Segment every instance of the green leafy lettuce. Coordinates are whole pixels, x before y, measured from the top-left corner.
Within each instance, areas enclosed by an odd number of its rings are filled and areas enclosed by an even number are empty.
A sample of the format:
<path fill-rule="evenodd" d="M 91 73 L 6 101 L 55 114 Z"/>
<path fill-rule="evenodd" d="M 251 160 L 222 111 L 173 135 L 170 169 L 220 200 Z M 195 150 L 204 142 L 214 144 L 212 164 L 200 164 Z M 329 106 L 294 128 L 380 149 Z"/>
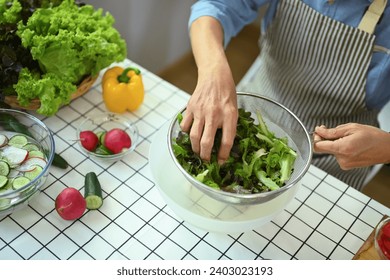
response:
<path fill-rule="evenodd" d="M 77 85 L 87 76 L 96 76 L 98 72 L 112 63 L 124 60 L 127 54 L 125 41 L 121 37 L 118 31 L 113 27 L 114 19 L 110 13 L 103 14 L 102 9 L 95 10 L 92 5 L 76 5 L 74 0 L 64 0 L 59 6 L 46 5 L 48 7 L 36 9 L 26 22 L 19 21 L 17 34 L 21 39 L 23 47 L 29 50 L 34 60 L 38 62 L 42 74 L 39 78 L 33 73 L 26 71 L 20 72 L 18 84 L 14 86 L 18 96 L 19 103 L 26 106 L 32 99 L 39 98 L 42 105 L 38 110 L 39 114 L 50 115 L 55 113 L 61 105 L 69 103 L 71 94 L 75 91 Z"/>
<path fill-rule="evenodd" d="M 30 95 L 23 94 L 19 94 L 18 99 L 19 103 L 26 106 L 30 103 L 31 96 L 39 97 L 41 105 L 38 111 L 47 115 L 51 115 L 55 114 L 59 107 L 62 105 L 70 102 L 70 93 L 76 92 L 77 88 L 76 85 L 61 79 L 59 79 L 57 75 L 53 73 L 48 73 L 41 76 L 38 73 L 30 71 L 26 68 L 23 68 L 19 75 L 19 80 L 15 87 L 16 92 L 30 92 Z"/>
<path fill-rule="evenodd" d="M 188 134 L 183 132 L 179 133 L 173 144 L 173 150 L 176 157 L 183 168 L 190 174 L 199 181 L 213 188 L 229 192 L 242 193 L 247 194 L 271 191 L 278 189 L 283 186 L 289 180 L 294 168 L 294 163 L 297 156 L 296 152 L 288 145 L 287 137 L 279 138 L 274 135 L 268 128 L 259 111 L 257 114 L 258 123 L 252 118 L 251 113 L 239 108 L 239 116 L 237 126 L 237 132 L 229 158 L 223 165 L 219 165 L 217 161 L 217 152 L 221 142 L 222 134 L 221 129 L 217 131 L 215 139 L 210 162 L 202 161 L 199 156 L 192 151 L 190 138 Z M 178 117 L 179 123 L 182 117 L 179 113 Z"/>
<path fill-rule="evenodd" d="M 8 1 L 10 0 L 0 0 L 0 25 L 5 24 L 10 24 L 17 23 L 21 18 L 20 11 L 21 13 L 22 7 L 18 0 Z"/>

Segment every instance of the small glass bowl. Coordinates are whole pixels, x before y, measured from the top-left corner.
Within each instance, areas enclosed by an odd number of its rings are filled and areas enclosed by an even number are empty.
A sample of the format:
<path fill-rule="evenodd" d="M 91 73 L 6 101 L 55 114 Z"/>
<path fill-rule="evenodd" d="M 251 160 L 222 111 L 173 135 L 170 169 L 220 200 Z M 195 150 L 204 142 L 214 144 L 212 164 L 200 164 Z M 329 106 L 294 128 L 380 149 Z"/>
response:
<path fill-rule="evenodd" d="M 139 137 L 138 129 L 132 124 L 130 120 L 123 116 L 111 113 L 104 113 L 100 114 L 89 116 L 84 120 L 81 123 L 76 132 L 76 139 L 79 139 L 80 132 L 88 130 L 98 133 L 103 131 L 106 132 L 114 128 L 118 128 L 123 130 L 130 136 L 131 142 L 131 146 L 127 149 L 120 153 L 114 154 L 100 154 L 90 151 L 86 149 L 81 145 L 81 141 L 77 141 L 80 148 L 84 154 L 91 158 L 96 160 L 113 162 L 121 159 L 125 156 L 129 154 L 134 151 L 138 143 Z"/>
<path fill-rule="evenodd" d="M 390 260 L 390 217 L 386 218 L 380 222 L 376 228 L 375 235 L 375 247 L 381 259 L 386 260 Z"/>

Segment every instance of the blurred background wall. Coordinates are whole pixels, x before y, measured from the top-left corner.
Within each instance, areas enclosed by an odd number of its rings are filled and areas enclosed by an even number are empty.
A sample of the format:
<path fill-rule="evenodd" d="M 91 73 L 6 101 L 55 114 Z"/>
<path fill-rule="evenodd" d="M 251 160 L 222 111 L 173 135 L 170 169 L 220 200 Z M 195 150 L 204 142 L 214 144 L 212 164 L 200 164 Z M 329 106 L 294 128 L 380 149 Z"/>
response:
<path fill-rule="evenodd" d="M 190 45 L 187 26 L 191 6 L 196 0 L 114 0 L 110 1 L 104 0 L 84 0 L 85 3 L 91 4 L 96 8 L 100 8 L 111 13 L 115 17 L 116 21 L 115 26 L 127 42 L 128 52 L 128 58 L 141 65 L 151 71 L 157 73 L 190 51 Z"/>

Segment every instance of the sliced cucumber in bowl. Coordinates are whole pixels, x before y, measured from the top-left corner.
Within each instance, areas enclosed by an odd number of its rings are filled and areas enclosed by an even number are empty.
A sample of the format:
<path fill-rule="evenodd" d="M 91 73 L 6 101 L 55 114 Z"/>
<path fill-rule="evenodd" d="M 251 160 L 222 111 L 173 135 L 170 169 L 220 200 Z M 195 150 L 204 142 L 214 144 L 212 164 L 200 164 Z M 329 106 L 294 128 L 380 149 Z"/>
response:
<path fill-rule="evenodd" d="M 0 160 L 0 175 L 7 176 L 9 175 L 11 169 L 8 163 L 9 162 L 3 161 L 5 160 Z"/>
<path fill-rule="evenodd" d="M 28 151 L 29 152 L 36 151 L 40 151 L 39 147 L 36 145 L 32 143 L 28 143 L 23 146 L 21 147 L 24 149 Z"/>
<path fill-rule="evenodd" d="M 36 178 L 43 170 L 43 167 L 42 167 L 38 165 L 33 165 L 33 169 L 31 171 L 25 172 L 24 171 L 24 176 L 29 179 L 32 180 Z"/>
<path fill-rule="evenodd" d="M 24 187 L 25 186 L 29 183 L 30 183 L 31 180 L 25 176 L 20 176 L 13 179 L 12 188 L 15 190 L 17 190 Z"/>
<path fill-rule="evenodd" d="M 21 135 L 18 134 L 11 137 L 8 142 L 8 145 L 21 148 L 27 144 L 28 144 L 28 140 L 25 136 Z"/>
<path fill-rule="evenodd" d="M 2 189 L 6 187 L 9 179 L 8 178 L 7 176 L 1 175 L 0 176 L 0 189 Z"/>
<path fill-rule="evenodd" d="M 38 150 L 31 150 L 33 151 L 29 151 L 28 159 L 29 158 L 37 157 L 40 158 L 45 158 L 45 154 L 42 151 Z"/>

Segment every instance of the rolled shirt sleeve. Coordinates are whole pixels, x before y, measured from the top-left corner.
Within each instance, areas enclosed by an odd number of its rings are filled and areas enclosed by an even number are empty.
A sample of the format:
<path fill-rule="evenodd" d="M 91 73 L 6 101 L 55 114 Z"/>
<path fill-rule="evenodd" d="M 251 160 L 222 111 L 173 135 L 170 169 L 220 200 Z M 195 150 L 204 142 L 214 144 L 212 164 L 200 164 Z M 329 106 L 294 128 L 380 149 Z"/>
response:
<path fill-rule="evenodd" d="M 259 7 L 267 3 L 267 0 L 200 0 L 192 5 L 188 26 L 188 29 L 194 21 L 200 17 L 205 16 L 210 16 L 215 18 L 221 23 L 224 33 L 224 46 L 226 47 L 232 38 L 238 34 L 244 26 L 252 22 L 258 17 Z"/>

